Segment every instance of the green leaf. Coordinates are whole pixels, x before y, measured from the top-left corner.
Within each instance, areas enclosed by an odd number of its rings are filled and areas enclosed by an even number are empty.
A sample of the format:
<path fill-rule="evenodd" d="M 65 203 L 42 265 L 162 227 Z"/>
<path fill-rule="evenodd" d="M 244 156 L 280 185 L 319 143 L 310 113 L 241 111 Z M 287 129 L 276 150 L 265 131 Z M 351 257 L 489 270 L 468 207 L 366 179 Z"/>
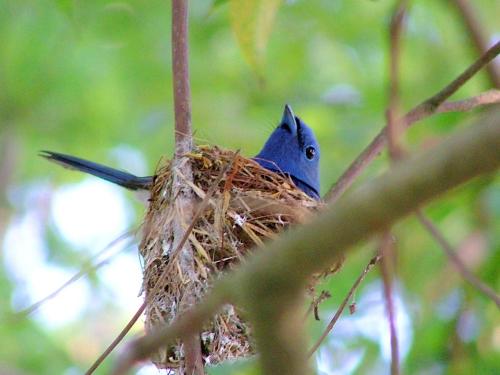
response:
<path fill-rule="evenodd" d="M 231 25 L 245 58 L 252 68 L 260 75 L 265 61 L 265 53 L 267 45 L 272 29 L 277 11 L 283 0 L 230 0 L 230 19 Z"/>

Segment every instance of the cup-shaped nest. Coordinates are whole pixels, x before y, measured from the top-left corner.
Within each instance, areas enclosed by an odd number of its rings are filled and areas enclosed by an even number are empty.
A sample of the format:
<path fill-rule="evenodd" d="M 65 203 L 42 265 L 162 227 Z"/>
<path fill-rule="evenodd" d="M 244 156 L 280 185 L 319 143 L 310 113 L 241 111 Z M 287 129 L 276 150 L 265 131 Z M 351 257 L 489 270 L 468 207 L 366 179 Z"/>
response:
<path fill-rule="evenodd" d="M 253 160 L 241 156 L 233 152 L 210 146 L 198 146 L 182 161 L 191 163 L 192 178 L 184 177 L 178 167 L 169 162 L 159 168 L 152 187 L 150 205 L 145 218 L 143 239 L 139 249 L 144 260 L 144 276 L 143 289 L 148 302 L 146 313 L 146 331 L 152 331 L 160 324 L 168 323 L 186 308 L 186 301 L 192 302 L 201 298 L 221 274 L 236 267 L 252 251 L 261 247 L 267 240 L 275 238 L 288 226 L 303 222 L 316 210 L 321 209 L 322 203 L 311 198 L 297 188 L 288 177 L 266 170 Z M 248 356 L 254 353 L 254 347 L 251 337 L 251 327 L 237 308 L 228 305 L 208 323 L 200 334 L 204 364 L 214 364 L 227 360 Z M 188 239 L 189 257 L 175 254 L 176 246 L 180 239 L 175 227 L 180 225 L 184 232 L 192 223 L 183 221 L 184 212 L 176 203 L 173 186 L 175 178 L 181 179 L 183 184 L 191 189 L 195 202 L 208 202 L 196 220 Z M 157 353 L 152 361 L 159 367 L 175 370 L 183 366 L 184 355 L 181 343 L 177 343 Z M 313 305 L 318 300 L 314 291 L 315 278 L 307 289 Z M 340 266 L 340 262 L 325 272 L 330 274 Z M 196 211 L 196 205 L 191 211 Z"/>

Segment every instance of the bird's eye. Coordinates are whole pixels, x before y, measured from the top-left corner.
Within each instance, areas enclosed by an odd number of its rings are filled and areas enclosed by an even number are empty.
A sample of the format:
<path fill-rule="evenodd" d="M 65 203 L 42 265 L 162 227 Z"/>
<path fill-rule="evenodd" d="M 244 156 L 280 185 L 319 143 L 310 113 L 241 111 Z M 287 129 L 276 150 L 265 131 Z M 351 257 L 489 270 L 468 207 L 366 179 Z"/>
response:
<path fill-rule="evenodd" d="M 314 147 L 312 146 L 308 146 L 305 151 L 307 159 L 312 160 L 314 157 L 316 153 L 316 151 Z"/>

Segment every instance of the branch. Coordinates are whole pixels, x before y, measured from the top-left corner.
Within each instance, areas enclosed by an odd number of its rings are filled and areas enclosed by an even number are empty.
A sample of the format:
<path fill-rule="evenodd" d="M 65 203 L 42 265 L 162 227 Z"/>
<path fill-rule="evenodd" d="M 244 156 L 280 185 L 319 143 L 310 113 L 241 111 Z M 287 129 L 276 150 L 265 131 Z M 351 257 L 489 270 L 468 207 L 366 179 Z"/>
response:
<path fill-rule="evenodd" d="M 174 264 L 174 261 L 180 253 L 189 237 L 198 219 L 204 211 L 206 207 L 218 188 L 219 184 L 227 173 L 233 166 L 236 159 L 239 154 L 237 151 L 230 163 L 222 170 L 214 183 L 208 191 L 203 199 L 194 215 L 190 224 L 185 231 L 183 236 L 177 245 L 177 247 L 171 254 L 171 261 L 170 265 Z M 86 375 L 92 374 L 100 365 L 111 352 L 115 349 L 142 314 L 147 306 L 151 303 L 150 298 L 146 298 L 145 300 L 125 327 L 89 369 L 86 373 Z M 167 267 L 162 273 L 149 293 L 149 295 L 156 295 L 164 284 L 169 272 L 172 272 L 171 267 Z"/>
<path fill-rule="evenodd" d="M 125 374 L 137 362 L 146 359 L 155 351 L 161 347 L 170 343 L 177 338 L 192 334 L 199 332 L 203 324 L 221 308 L 229 300 L 227 286 L 219 284 L 218 287 L 213 289 L 200 303 L 177 318 L 169 325 L 165 326 L 150 334 L 129 343 L 124 351 L 119 357 L 117 361 L 117 365 L 111 373 L 116 375 Z"/>
<path fill-rule="evenodd" d="M 399 105 L 400 107 L 399 92 L 400 82 L 399 80 L 401 41 L 407 10 L 407 1 L 401 0 L 397 5 L 392 17 L 390 28 L 390 34 L 389 89 L 388 99 L 389 105 L 386 113 L 387 121 L 387 135 L 389 152 L 392 158 L 397 159 L 402 156 L 402 150 L 399 144 L 399 136 L 403 131 L 401 122 L 399 119 Z"/>
<path fill-rule="evenodd" d="M 380 255 L 375 255 L 377 256 L 373 257 L 356 280 L 346 296 L 340 305 L 335 314 L 328 324 L 321 336 L 311 348 L 308 353 L 308 357 L 312 356 L 320 346 L 333 329 L 334 326 L 340 317 L 345 308 L 347 304 L 351 299 L 354 293 L 366 276 L 375 264 L 377 264 L 380 259 Z"/>
<path fill-rule="evenodd" d="M 175 260 L 181 255 L 182 250 L 187 242 L 198 220 L 205 211 L 212 198 L 219 188 L 220 182 L 226 177 L 228 172 L 233 168 L 236 159 L 239 155 L 239 151 L 237 151 L 231 160 L 219 173 L 219 174 L 211 186 L 206 193 L 201 202 L 197 205 L 197 209 L 192 218 L 190 223 L 183 233 L 182 237 L 178 243 L 176 248 L 169 254 L 170 259 L 169 264 L 162 272 L 155 284 L 153 288 L 149 291 L 149 295 L 153 296 L 160 292 L 160 289 L 164 286 L 168 276 L 174 271 Z M 149 304 L 152 301 L 148 297 L 145 301 Z"/>
<path fill-rule="evenodd" d="M 222 170 L 216 181 L 209 190 L 200 204 L 197 211 L 193 217 L 191 222 L 177 246 L 177 248 L 172 252 L 170 265 L 174 263 L 174 259 L 179 255 L 194 227 L 196 222 L 204 211 L 210 200 L 217 189 L 220 182 L 227 172 L 233 165 L 234 161 L 238 154 L 236 153 L 231 163 Z M 95 362 L 87 372 L 86 375 L 92 374 L 104 360 L 116 347 L 122 340 L 144 311 L 150 302 L 148 297 L 143 303 L 125 327 L 115 339 Z M 166 278 L 171 270 L 168 266 L 162 273 L 156 282 L 149 294 L 154 296 L 165 283 Z"/>
<path fill-rule="evenodd" d="M 421 224 L 422 224 L 440 246 L 463 278 L 473 287 L 492 300 L 500 310 L 500 297 L 494 290 L 484 283 L 473 274 L 462 261 L 452 246 L 433 223 L 419 210 L 417 210 L 416 215 Z"/>
<path fill-rule="evenodd" d="M 40 308 L 45 303 L 56 296 L 66 288 L 87 274 L 98 269 L 109 262 L 111 257 L 117 254 L 122 250 L 129 246 L 131 242 L 130 240 L 122 249 L 97 263 L 93 264 L 92 260 L 102 256 L 108 252 L 111 249 L 122 241 L 128 238 L 134 231 L 130 230 L 121 235 L 109 243 L 104 248 L 94 255 L 87 261 L 89 264 L 84 266 L 75 274 L 63 284 L 55 290 L 43 298 L 34 303 L 30 306 L 16 313 L 17 316 L 22 317 L 29 315 Z"/>
<path fill-rule="evenodd" d="M 101 364 L 118 345 L 123 339 L 140 317 L 143 313 L 147 305 L 145 301 L 142 304 L 130 320 L 115 339 L 113 341 L 98 358 L 85 373 L 85 375 L 92 375 L 95 371 Z"/>
<path fill-rule="evenodd" d="M 393 279 L 394 271 L 391 263 L 394 261 L 394 250 L 392 242 L 392 236 L 390 231 L 387 231 L 382 235 L 380 248 L 381 260 L 380 267 L 383 284 L 383 291 L 386 309 L 387 319 L 389 324 L 390 336 L 391 358 L 391 375 L 397 375 L 400 373 L 399 368 L 399 361 L 398 340 L 396 326 L 396 316 L 393 297 Z"/>
<path fill-rule="evenodd" d="M 452 0 L 453 5 L 454 4 L 461 16 L 465 25 L 469 32 L 470 38 L 476 50 L 477 54 L 482 55 L 488 48 L 488 41 L 485 30 L 483 28 L 475 10 L 472 4 L 470 4 L 469 0 Z M 486 69 L 491 83 L 493 87 L 500 89 L 500 73 L 497 66 L 493 63 L 486 66 Z"/>
<path fill-rule="evenodd" d="M 403 124 L 399 117 L 400 94 L 399 90 L 400 84 L 400 79 L 399 75 L 400 67 L 400 60 L 401 40 L 404 29 L 404 21 L 406 16 L 408 3 L 404 0 L 400 0 L 393 14 L 390 29 L 390 70 L 389 74 L 390 86 L 388 97 L 387 120 L 387 133 L 389 154 L 392 162 L 401 160 L 404 154 L 404 149 L 400 142 L 400 136 L 404 130 Z M 383 284 L 383 288 L 387 319 L 389 324 L 391 355 L 391 375 L 400 375 L 399 362 L 398 340 L 396 326 L 396 317 L 393 299 L 393 282 L 395 258 L 394 250 L 391 240 L 392 236 L 390 228 L 383 233 L 381 238 L 380 253 L 382 257 L 380 267 Z"/>
<path fill-rule="evenodd" d="M 482 106 L 500 103 L 500 90 L 496 89 L 493 89 L 467 99 L 451 102 L 446 102 L 441 105 L 437 108 L 436 113 L 459 112 L 466 112 Z M 425 116 L 417 117 L 417 116 L 412 119 L 413 122 L 418 121 Z"/>
<path fill-rule="evenodd" d="M 175 120 L 175 141 L 176 157 L 180 157 L 191 151 L 192 145 L 191 104 L 191 95 L 189 77 L 189 70 L 188 55 L 189 51 L 188 42 L 188 0 L 172 0 L 172 59 L 174 100 Z"/>
<path fill-rule="evenodd" d="M 337 259 L 355 244 L 385 230 L 426 202 L 478 175 L 491 173 L 500 167 L 500 111 L 496 110 L 476 120 L 474 125 L 451 136 L 431 153 L 427 150 L 394 166 L 392 170 L 364 185 L 324 211 L 306 225 L 298 226 L 284 233 L 279 239 L 271 242 L 261 249 L 236 272 L 227 275 L 217 282 L 201 303 L 187 312 L 172 324 L 135 341 L 121 357 L 113 374 L 124 374 L 135 362 L 145 358 L 159 347 L 167 344 L 181 335 L 199 331 L 204 321 L 214 314 L 224 303 L 231 302 L 250 309 L 261 308 L 260 315 L 254 311 L 249 313 L 254 326 L 264 374 L 285 373 L 291 375 L 309 373 L 296 365 L 296 361 L 273 356 L 278 348 L 270 351 L 265 350 L 273 341 L 261 329 L 266 322 L 274 323 L 268 318 L 276 315 L 276 311 L 282 311 L 280 317 L 287 317 L 287 308 L 293 307 L 290 298 L 305 285 L 309 277 Z M 288 333 L 288 337 L 303 337 L 301 324 L 296 324 Z M 293 342 L 284 342 L 296 348 L 304 348 L 303 338 Z M 282 368 L 279 372 L 271 372 L 276 368 Z"/>
<path fill-rule="evenodd" d="M 192 147 L 191 106 L 188 58 L 188 0 L 172 0 L 172 57 L 175 118 L 175 163 L 187 180 L 192 181 L 192 170 L 189 160 L 182 162 L 185 154 L 191 151 Z M 184 213 L 184 218 L 180 217 L 173 221 L 174 241 L 183 233 L 182 225 L 183 219 L 188 221 L 192 218 L 193 204 L 193 196 L 189 187 L 181 182 L 178 176 L 174 176 L 173 188 L 176 199 L 175 203 L 179 208 L 179 212 Z M 192 375 L 204 375 L 200 338 L 197 332 L 183 337 L 183 346 L 185 358 L 185 373 Z M 181 267 L 194 282 L 196 278 L 193 268 L 193 250 L 187 243 L 182 249 Z M 189 307 L 196 303 L 195 296 L 186 294 L 180 304 Z"/>
<path fill-rule="evenodd" d="M 483 55 L 452 82 L 442 90 L 435 95 L 426 100 L 406 114 L 402 120 L 403 127 L 407 128 L 417 121 L 434 114 L 443 103 L 482 68 L 496 57 L 500 52 L 500 42 L 498 42 Z M 336 183 L 324 197 L 327 202 L 333 203 L 351 186 L 355 179 L 382 150 L 386 144 L 386 136 L 387 128 L 383 128 L 379 133 L 355 160 L 351 164 L 345 172 L 341 176 Z"/>

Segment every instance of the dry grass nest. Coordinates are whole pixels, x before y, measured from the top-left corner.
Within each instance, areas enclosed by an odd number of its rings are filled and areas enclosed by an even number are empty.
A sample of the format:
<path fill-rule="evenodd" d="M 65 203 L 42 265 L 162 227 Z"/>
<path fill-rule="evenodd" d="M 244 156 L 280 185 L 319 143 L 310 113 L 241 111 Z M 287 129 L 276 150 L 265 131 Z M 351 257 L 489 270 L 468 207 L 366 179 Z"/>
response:
<path fill-rule="evenodd" d="M 296 187 L 289 178 L 264 169 L 252 159 L 245 158 L 233 152 L 210 146 L 197 146 L 184 161 L 191 161 L 193 177 L 192 183 L 185 181 L 201 202 L 212 187 L 217 186 L 206 208 L 198 218 L 189 237 L 193 257 L 189 258 L 172 253 L 180 239 L 176 237 L 175 218 L 183 217 L 178 204 L 173 204 L 172 189 L 175 180 L 172 163 L 168 162 L 159 168 L 152 188 L 150 205 L 144 223 L 144 233 L 140 248 L 144 263 L 144 278 L 143 289 L 148 302 L 146 313 L 146 330 L 151 331 L 160 323 L 169 322 L 189 304 L 203 296 L 214 280 L 224 272 L 237 266 L 251 250 L 258 248 L 267 240 L 275 238 L 288 226 L 305 221 L 316 210 L 321 209 L 324 203 L 312 199 Z M 250 327 L 238 310 L 228 305 L 205 326 L 201 335 L 204 364 L 214 364 L 227 360 L 248 356 L 254 353 Z M 183 365 L 184 354 L 181 343 L 177 343 L 156 354 L 153 360 L 158 367 L 169 368 L 174 372 Z M 324 292 L 317 295 L 314 286 L 318 278 L 336 271 L 342 265 L 340 261 L 311 280 L 308 290 L 311 306 L 315 307 L 325 296 Z M 190 223 L 182 223 L 182 231 L 186 230 Z"/>

